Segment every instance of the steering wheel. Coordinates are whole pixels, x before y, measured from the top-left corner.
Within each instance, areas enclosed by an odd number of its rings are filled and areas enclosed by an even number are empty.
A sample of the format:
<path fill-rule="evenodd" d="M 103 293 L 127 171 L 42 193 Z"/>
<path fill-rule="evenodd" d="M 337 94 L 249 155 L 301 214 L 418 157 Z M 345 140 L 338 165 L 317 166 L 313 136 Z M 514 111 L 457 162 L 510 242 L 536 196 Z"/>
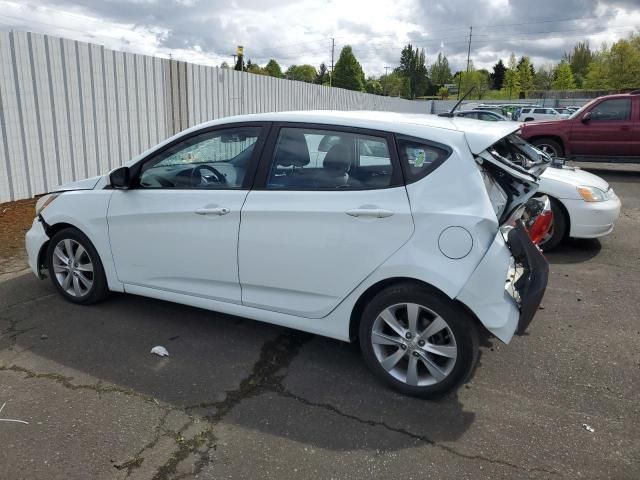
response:
<path fill-rule="evenodd" d="M 213 177 L 214 183 L 221 184 L 226 184 L 227 182 L 226 177 L 219 171 L 215 167 L 205 164 L 196 166 L 191 173 L 191 182 L 192 186 L 199 186 L 203 185 L 203 180 L 205 181 L 205 185 L 210 183 L 211 176 Z M 205 176 L 202 174 L 202 170 L 206 170 L 210 171 L 213 175 L 209 176 Z"/>

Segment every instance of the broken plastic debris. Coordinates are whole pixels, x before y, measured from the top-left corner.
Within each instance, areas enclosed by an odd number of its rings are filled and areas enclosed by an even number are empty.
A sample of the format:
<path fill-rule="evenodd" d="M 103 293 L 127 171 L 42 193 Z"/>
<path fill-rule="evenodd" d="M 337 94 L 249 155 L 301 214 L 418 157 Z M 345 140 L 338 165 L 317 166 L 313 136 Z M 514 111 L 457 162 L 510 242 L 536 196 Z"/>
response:
<path fill-rule="evenodd" d="M 161 346 L 156 346 L 152 348 L 150 353 L 155 354 L 162 357 L 165 356 L 169 356 L 169 353 L 165 347 Z"/>
<path fill-rule="evenodd" d="M 582 426 L 583 428 L 591 433 L 593 433 L 595 432 L 594 428 L 590 426 L 587 424 L 582 424 Z"/>

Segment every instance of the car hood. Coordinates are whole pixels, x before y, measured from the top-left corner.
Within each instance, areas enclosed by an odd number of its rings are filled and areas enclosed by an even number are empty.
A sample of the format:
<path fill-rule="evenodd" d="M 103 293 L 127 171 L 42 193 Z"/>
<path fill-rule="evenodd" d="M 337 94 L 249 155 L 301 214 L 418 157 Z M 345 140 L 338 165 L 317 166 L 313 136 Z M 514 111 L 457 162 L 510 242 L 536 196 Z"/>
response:
<path fill-rule="evenodd" d="M 94 188 L 103 177 L 104 176 L 97 176 L 85 179 L 67 183 L 56 187 L 52 190 L 58 192 L 62 191 L 81 190 L 90 190 Z"/>
<path fill-rule="evenodd" d="M 569 184 L 575 186 L 591 186 L 596 187 L 604 191 L 608 191 L 609 185 L 605 180 L 598 176 L 580 169 L 573 167 L 568 167 L 566 166 L 562 168 L 548 168 L 541 174 L 541 180 L 548 179 Z"/>
<path fill-rule="evenodd" d="M 548 120 L 538 120 L 522 123 L 520 125 L 522 130 L 526 130 L 531 127 L 542 127 L 547 126 L 551 127 L 558 124 L 558 123 L 563 122 L 569 118 L 567 117 L 563 118 Z"/>

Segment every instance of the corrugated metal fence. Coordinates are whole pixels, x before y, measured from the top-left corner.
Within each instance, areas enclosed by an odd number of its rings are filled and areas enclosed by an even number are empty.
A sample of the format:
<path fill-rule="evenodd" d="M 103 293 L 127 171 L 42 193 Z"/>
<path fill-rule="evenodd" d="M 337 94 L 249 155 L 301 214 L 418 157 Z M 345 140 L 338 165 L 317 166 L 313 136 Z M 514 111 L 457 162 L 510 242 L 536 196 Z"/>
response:
<path fill-rule="evenodd" d="M 173 134 L 190 126 L 209 120 L 236 114 L 307 109 L 380 110 L 426 114 L 431 108 L 428 104 L 285 80 L 147 56 L 115 51 L 96 45 L 27 32 L 0 32 L 0 202 L 27 198 L 49 191 L 56 185 L 106 172 Z"/>

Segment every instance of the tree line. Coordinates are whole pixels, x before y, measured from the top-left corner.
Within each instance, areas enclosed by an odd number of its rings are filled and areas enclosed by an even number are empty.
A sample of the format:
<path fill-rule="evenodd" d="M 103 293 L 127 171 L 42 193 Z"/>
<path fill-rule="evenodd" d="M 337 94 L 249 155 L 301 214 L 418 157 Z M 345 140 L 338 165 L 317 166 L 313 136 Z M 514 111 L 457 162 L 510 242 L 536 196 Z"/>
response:
<path fill-rule="evenodd" d="M 483 69 L 475 69 L 472 60 L 466 70 L 452 73 L 446 56 L 439 52 L 432 64 L 428 65 L 425 51 L 409 44 L 401 50 L 398 67 L 383 75 L 366 77 L 350 45 L 343 47 L 334 68 L 332 78 L 326 64 L 321 63 L 317 69 L 312 64 L 292 65 L 283 72 L 277 61 L 273 58 L 263 67 L 239 56 L 234 68 L 256 74 L 301 81 L 382 95 L 397 96 L 412 99 L 429 96 L 448 97 L 454 85 L 464 92 L 475 86 L 474 97 L 481 99 L 486 97 L 499 98 L 525 98 L 533 91 L 589 89 L 594 90 L 619 90 L 640 88 L 640 34 L 635 33 L 610 45 L 604 44 L 597 49 L 592 49 L 587 41 L 578 42 L 571 51 L 565 53 L 557 64 L 540 65 L 536 68 L 527 56 L 516 57 L 515 53 L 511 53 L 506 66 L 500 58 L 490 71 Z M 222 67 L 231 68 L 224 61 Z"/>

